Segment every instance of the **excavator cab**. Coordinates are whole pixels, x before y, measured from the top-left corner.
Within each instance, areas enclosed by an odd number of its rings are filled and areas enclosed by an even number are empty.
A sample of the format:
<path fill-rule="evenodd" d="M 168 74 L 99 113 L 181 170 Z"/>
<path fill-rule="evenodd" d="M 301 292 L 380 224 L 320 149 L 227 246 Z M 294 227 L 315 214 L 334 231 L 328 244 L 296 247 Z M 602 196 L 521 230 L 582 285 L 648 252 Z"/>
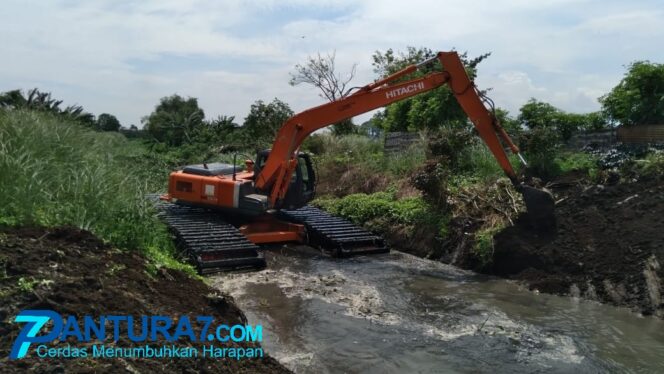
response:
<path fill-rule="evenodd" d="M 316 175 L 310 155 L 306 153 L 298 153 L 298 163 L 291 179 L 289 187 L 284 199 L 282 200 L 280 208 L 291 210 L 297 209 L 304 206 L 315 197 Z M 258 153 L 255 164 L 255 176 L 259 175 L 261 170 L 270 154 L 270 150 L 264 150 Z"/>

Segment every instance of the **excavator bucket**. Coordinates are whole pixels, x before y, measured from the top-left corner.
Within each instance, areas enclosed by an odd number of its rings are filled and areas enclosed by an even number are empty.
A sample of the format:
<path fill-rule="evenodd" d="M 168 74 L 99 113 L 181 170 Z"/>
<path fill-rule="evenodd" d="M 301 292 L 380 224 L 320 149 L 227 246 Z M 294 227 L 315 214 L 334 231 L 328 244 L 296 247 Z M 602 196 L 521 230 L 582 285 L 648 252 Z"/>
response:
<path fill-rule="evenodd" d="M 555 202 L 551 192 L 545 189 L 539 189 L 529 186 L 521 186 L 520 191 L 524 199 L 527 211 L 533 225 L 537 228 L 543 230 L 551 230 L 555 229 L 556 223 L 554 211 Z"/>

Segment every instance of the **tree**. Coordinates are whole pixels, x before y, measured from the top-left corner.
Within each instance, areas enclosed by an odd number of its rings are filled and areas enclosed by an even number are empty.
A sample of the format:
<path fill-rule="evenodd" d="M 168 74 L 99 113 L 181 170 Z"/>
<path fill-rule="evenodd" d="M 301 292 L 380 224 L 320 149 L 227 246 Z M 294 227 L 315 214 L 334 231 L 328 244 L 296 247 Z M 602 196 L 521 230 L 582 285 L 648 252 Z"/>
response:
<path fill-rule="evenodd" d="M 0 107 L 3 108 L 12 109 L 24 107 L 26 106 L 26 99 L 21 91 L 22 90 L 11 90 L 0 94 Z"/>
<path fill-rule="evenodd" d="M 562 111 L 550 104 L 536 100 L 535 98 L 532 98 L 520 108 L 520 113 L 517 119 L 521 124 L 529 129 L 533 129 L 543 127 L 551 127 L 556 125 L 562 113 Z"/>
<path fill-rule="evenodd" d="M 61 113 L 60 105 L 62 104 L 62 100 L 53 99 L 51 93 L 38 91 L 37 87 L 28 91 L 26 96 L 24 96 L 21 90 L 16 90 L 8 91 L 0 95 L 0 106 L 7 108 L 18 109 L 27 109 L 45 111 L 55 113 Z"/>
<path fill-rule="evenodd" d="M 220 146 L 223 148 L 230 146 L 237 140 L 235 135 L 241 127 L 236 123 L 234 121 L 236 117 L 232 116 L 221 115 L 216 118 L 208 121 L 204 121 L 202 126 L 197 126 L 194 137 L 196 142 Z"/>
<path fill-rule="evenodd" d="M 626 125 L 651 124 L 659 124 L 664 123 L 664 64 L 652 63 L 648 61 L 636 61 L 628 66 L 628 70 L 621 82 L 609 93 L 599 98 L 604 111 L 611 121 Z"/>
<path fill-rule="evenodd" d="M 293 112 L 287 104 L 276 98 L 268 105 L 261 100 L 256 101 L 251 107 L 242 127 L 243 135 L 247 144 L 257 149 L 268 147 L 273 141 L 278 131 L 287 120 L 295 114 Z"/>
<path fill-rule="evenodd" d="M 239 124 L 235 123 L 235 118 L 236 117 L 232 116 L 221 115 L 216 118 L 210 121 L 206 121 L 206 128 L 212 132 L 219 138 L 221 138 L 227 134 L 233 132 L 239 128 Z"/>
<path fill-rule="evenodd" d="M 355 75 L 357 64 L 353 64 L 348 74 L 343 76 L 336 70 L 335 61 L 336 54 L 333 52 L 324 56 L 319 53 L 315 56 L 309 56 L 307 63 L 303 65 L 297 64 L 295 67 L 295 73 L 291 73 L 290 85 L 294 86 L 303 83 L 311 85 L 319 89 L 321 97 L 329 101 L 335 101 L 347 95 L 349 91 L 347 88 Z M 336 135 L 341 135 L 354 132 L 354 126 L 351 119 L 347 119 L 333 125 L 332 133 Z"/>
<path fill-rule="evenodd" d="M 408 99 L 393 103 L 386 107 L 385 111 L 374 116 L 374 120 L 378 126 L 386 131 L 416 131 L 424 129 L 436 129 L 444 126 L 449 127 L 465 127 L 469 125 L 467 116 L 458 103 L 448 86 L 443 86 Z M 396 53 L 391 48 L 384 52 L 376 51 L 373 56 L 374 72 L 383 77 L 394 73 L 409 65 L 417 63 L 435 56 L 435 52 L 428 48 L 407 47 L 406 52 Z M 468 58 L 467 53 L 462 53 L 460 56 L 472 81 L 475 77 L 476 66 L 490 55 L 490 52 L 472 59 Z M 422 68 L 403 80 L 425 75 L 435 70 L 439 72 L 442 68 L 439 62 L 435 61 L 431 64 Z"/>
<path fill-rule="evenodd" d="M 585 114 L 584 125 L 584 130 L 589 131 L 595 131 L 605 129 L 610 126 L 609 121 L 607 117 L 606 112 L 602 111 L 598 111 Z"/>
<path fill-rule="evenodd" d="M 186 99 L 176 94 L 162 98 L 154 110 L 149 116 L 143 117 L 141 121 L 145 124 L 145 128 L 149 135 L 160 142 L 164 142 L 170 145 L 178 146 L 184 143 L 191 143 L 192 137 L 195 131 L 198 127 L 203 125 L 204 115 L 203 110 L 199 108 L 196 98 L 190 97 Z"/>
<path fill-rule="evenodd" d="M 93 115 L 84 111 L 82 107 L 77 105 L 72 105 L 63 109 L 59 108 L 63 101 L 54 99 L 50 93 L 38 91 L 37 87 L 28 91 L 26 97 L 21 90 L 14 90 L 5 92 L 0 95 L 0 108 L 11 109 L 23 109 L 34 110 L 51 113 L 59 116 L 68 120 L 75 121 L 89 127 L 94 127 L 96 123 Z"/>
<path fill-rule="evenodd" d="M 98 116 L 96 125 L 99 130 L 104 131 L 119 131 L 121 125 L 117 118 L 112 115 L 107 113 L 103 113 Z"/>
<path fill-rule="evenodd" d="M 542 102 L 532 98 L 526 104 L 521 107 L 517 121 L 523 126 L 531 130 L 548 128 L 559 137 L 559 139 L 565 141 L 571 138 L 574 133 L 580 130 L 598 130 L 607 127 L 607 122 L 604 116 L 598 112 L 593 112 L 584 114 L 568 113 L 561 110 L 548 103 Z"/>

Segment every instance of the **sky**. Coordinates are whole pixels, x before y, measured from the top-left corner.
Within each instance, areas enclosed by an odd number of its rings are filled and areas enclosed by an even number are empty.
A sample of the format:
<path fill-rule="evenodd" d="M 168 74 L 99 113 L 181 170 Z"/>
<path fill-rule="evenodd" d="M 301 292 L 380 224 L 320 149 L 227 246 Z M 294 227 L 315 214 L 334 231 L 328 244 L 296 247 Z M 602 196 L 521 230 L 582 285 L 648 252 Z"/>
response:
<path fill-rule="evenodd" d="M 330 1 L 326 0 L 206 1 L 171 0 L 151 1 L 25 1 L 4 0 L 0 12 L 0 90 L 39 88 L 64 101 L 64 105 L 78 104 L 94 114 L 113 113 L 126 128 L 151 112 L 162 97 L 176 94 L 197 98 L 208 118 L 232 114 L 240 124 L 256 100 L 270 101 L 275 97 L 288 103 L 295 112 L 323 103 L 315 88 L 287 83 L 296 64 L 305 62 L 308 56 L 336 52 L 336 66 L 342 74 L 358 64 L 353 85 L 364 85 L 378 78 L 371 64 L 374 51 L 404 51 L 408 45 L 444 51 L 454 49 L 475 56 L 491 51 L 492 55 L 480 64 L 476 85 L 487 90 L 497 105 L 515 115 L 531 96 L 573 113 L 599 110 L 598 98 L 620 82 L 628 64 L 638 59 L 664 63 L 664 0 L 476 0 L 405 0 Z"/>

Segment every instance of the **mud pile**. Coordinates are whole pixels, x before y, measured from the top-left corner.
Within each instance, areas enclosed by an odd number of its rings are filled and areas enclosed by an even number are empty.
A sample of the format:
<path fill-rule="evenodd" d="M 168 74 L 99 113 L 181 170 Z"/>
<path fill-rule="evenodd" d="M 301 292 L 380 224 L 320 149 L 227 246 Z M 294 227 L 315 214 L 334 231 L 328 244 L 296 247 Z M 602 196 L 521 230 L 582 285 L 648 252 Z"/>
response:
<path fill-rule="evenodd" d="M 273 373 L 290 372 L 271 357 L 238 360 L 231 358 L 206 359 L 202 357 L 173 359 L 96 359 L 88 358 L 66 359 L 26 358 L 14 361 L 8 361 L 9 352 L 21 325 L 12 323 L 14 316 L 23 309 L 51 309 L 66 316 L 71 315 L 162 315 L 171 317 L 205 315 L 213 316 L 217 323 L 246 323 L 246 318 L 229 297 L 218 293 L 203 283 L 175 270 L 160 269 L 154 274 L 146 273 L 146 259 L 135 253 L 121 251 L 106 245 L 88 232 L 71 228 L 5 230 L 0 232 L 0 364 L 3 372 L 110 372 L 114 373 L 187 372 L 264 372 Z M 103 342 L 129 348 L 133 344 L 122 338 L 118 343 Z M 204 343 L 179 342 L 181 346 L 196 346 Z M 53 347 L 64 347 L 69 343 L 62 340 Z M 226 347 L 230 347 L 230 343 L 217 343 Z"/>
<path fill-rule="evenodd" d="M 662 180 L 651 180 L 608 186 L 598 185 L 587 187 L 578 186 L 562 192 L 563 200 L 556 205 L 557 227 L 549 232 L 535 230 L 526 215 L 520 216 L 513 226 L 507 228 L 494 237 L 495 249 L 493 265 L 488 271 L 494 274 L 523 281 L 531 288 L 544 292 L 581 297 L 621 306 L 627 306 L 645 315 L 664 317 L 661 280 L 664 276 L 664 189 Z"/>

